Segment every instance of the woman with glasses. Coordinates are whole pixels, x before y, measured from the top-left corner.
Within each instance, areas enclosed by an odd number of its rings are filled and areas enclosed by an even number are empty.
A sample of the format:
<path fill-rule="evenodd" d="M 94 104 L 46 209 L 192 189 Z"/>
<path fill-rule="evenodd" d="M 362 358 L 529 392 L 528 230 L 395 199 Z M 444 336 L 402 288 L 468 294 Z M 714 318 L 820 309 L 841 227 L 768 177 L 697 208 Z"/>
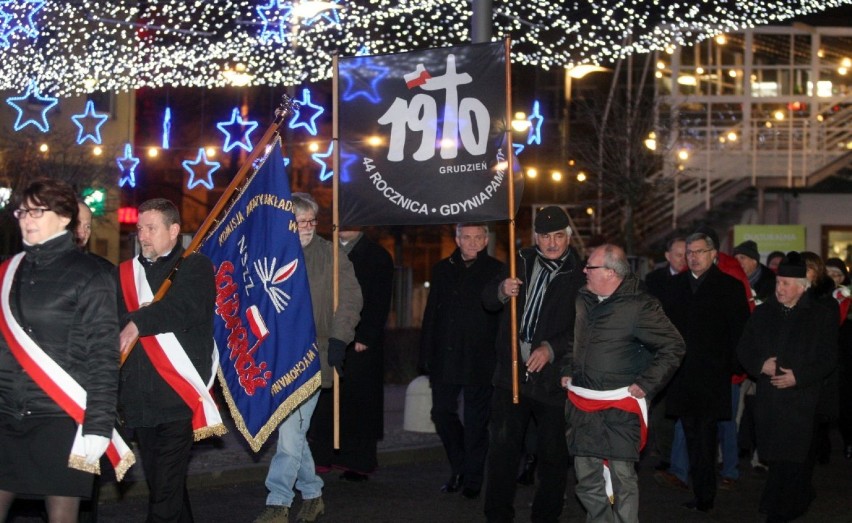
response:
<path fill-rule="evenodd" d="M 4 521 L 14 498 L 44 499 L 50 522 L 76 522 L 80 499 L 90 496 L 99 460 L 109 445 L 114 426 L 118 371 L 118 331 L 115 288 L 111 275 L 94 260 L 76 247 L 74 235 L 78 220 L 78 205 L 74 191 L 66 183 L 51 179 L 38 179 L 14 196 L 13 216 L 19 221 L 24 251 L 0 266 L 0 332 L 0 507 L 0 521 Z"/>

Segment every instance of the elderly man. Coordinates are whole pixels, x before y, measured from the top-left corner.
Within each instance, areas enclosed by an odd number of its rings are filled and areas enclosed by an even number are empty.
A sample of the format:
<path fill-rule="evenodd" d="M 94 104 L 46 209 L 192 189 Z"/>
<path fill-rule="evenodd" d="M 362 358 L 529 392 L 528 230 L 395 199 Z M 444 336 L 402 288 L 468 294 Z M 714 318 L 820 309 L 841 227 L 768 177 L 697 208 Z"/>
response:
<path fill-rule="evenodd" d="M 738 359 L 757 383 L 755 418 L 761 459 L 770 465 L 759 507 L 760 511 L 768 516 L 767 521 L 788 521 L 802 516 L 816 495 L 811 480 L 814 465 L 812 449 L 821 388 L 824 380 L 837 365 L 837 323 L 835 315 L 806 292 L 810 285 L 806 277 L 806 266 L 797 253 L 792 252 L 779 264 L 775 295 L 757 309 L 749 320 L 737 348 Z"/>
<path fill-rule="evenodd" d="M 724 273 L 714 262 L 718 253 L 717 246 L 712 236 L 699 232 L 687 237 L 687 256 L 688 270 L 675 278 L 666 311 L 686 342 L 686 353 L 681 366 L 669 385 L 667 401 L 667 415 L 680 417 L 686 440 L 695 499 L 685 504 L 688 509 L 710 512 L 713 508 L 716 490 L 717 421 L 732 419 L 732 394 L 731 379 L 735 366 L 735 350 L 744 325 L 749 315 L 749 305 L 741 283 L 736 279 Z"/>
<path fill-rule="evenodd" d="M 569 389 L 568 424 L 572 428 L 568 440 L 578 482 L 575 492 L 587 512 L 588 522 L 638 522 L 639 497 L 636 467 L 647 433 L 647 397 L 652 396 L 664 386 L 676 370 L 685 351 L 683 339 L 663 311 L 657 299 L 642 289 L 639 281 L 631 272 L 624 251 L 617 246 L 605 244 L 594 250 L 584 270 L 587 282 L 577 299 L 573 350 L 566 359 L 562 372 L 562 386 Z M 605 481 L 604 467 L 609 467 L 612 482 Z"/>
<path fill-rule="evenodd" d="M 536 429 L 539 483 L 532 506 L 532 521 L 556 522 L 561 514 L 567 479 L 568 455 L 565 437 L 565 393 L 560 386 L 560 367 L 573 338 L 575 299 L 584 282 L 582 264 L 576 251 L 570 247 L 571 233 L 568 216 L 560 206 L 549 206 L 539 211 L 534 222 L 536 247 L 520 250 L 517 262 L 520 278 L 495 279 L 483 292 L 483 304 L 489 310 L 504 311 L 497 338 L 497 362 L 493 382 L 495 389 L 492 401 L 485 512 L 488 521 L 512 521 L 517 472 L 524 443 L 524 434 L 531 419 L 536 419 Z M 517 297 L 519 361 L 513 377 L 519 381 L 520 395 L 518 404 L 513 404 L 512 391 L 513 368 L 510 329 L 511 308 L 507 302 L 513 297 Z"/>
<path fill-rule="evenodd" d="M 654 296 L 662 300 L 663 295 L 669 290 L 672 279 L 678 274 L 687 268 L 685 255 L 686 245 L 684 236 L 677 235 L 672 237 L 667 241 L 665 254 L 666 266 L 655 269 L 646 275 L 645 282 L 649 292 Z"/>
<path fill-rule="evenodd" d="M 739 263 L 747 277 L 755 300 L 755 305 L 758 305 L 766 301 L 775 292 L 775 274 L 767 267 L 760 263 L 760 256 L 756 242 L 748 240 L 738 245 L 733 249 L 734 256 Z"/>
<path fill-rule="evenodd" d="M 504 264 L 487 253 L 489 228 L 485 223 L 460 223 L 455 228 L 456 249 L 449 257 L 438 262 L 433 268 L 429 295 L 422 322 L 420 367 L 429 374 L 432 394 L 431 416 L 450 462 L 451 474 L 441 491 L 449 493 L 461 490 L 464 497 L 471 499 L 478 497 L 482 486 L 488 443 L 488 426 L 492 393 L 491 381 L 495 364 L 494 345 L 499 315 L 484 309 L 481 298 L 483 287 L 505 272 Z M 464 424 L 459 419 L 459 399 L 461 395 L 464 406 Z"/>
<path fill-rule="evenodd" d="M 321 433 L 331 431 L 333 368 L 342 371 L 347 345 L 353 341 L 362 305 L 362 295 L 351 261 L 345 256 L 339 256 L 335 267 L 332 243 L 316 234 L 318 205 L 311 195 L 304 193 L 292 193 L 292 201 L 307 271 L 321 364 L 322 390 L 309 397 L 282 422 L 278 430 L 278 440 L 275 454 L 271 460 L 265 483 L 269 493 L 266 500 L 266 508 L 254 523 L 286 523 L 289 519 L 289 511 L 295 496 L 294 490 L 299 490 L 304 499 L 296 521 L 313 522 L 325 513 L 325 506 L 322 497 L 323 480 L 317 475 L 314 461 L 307 439 L 308 429 Z M 333 296 L 333 273 L 336 269 L 339 274 L 339 303 L 335 311 Z"/>

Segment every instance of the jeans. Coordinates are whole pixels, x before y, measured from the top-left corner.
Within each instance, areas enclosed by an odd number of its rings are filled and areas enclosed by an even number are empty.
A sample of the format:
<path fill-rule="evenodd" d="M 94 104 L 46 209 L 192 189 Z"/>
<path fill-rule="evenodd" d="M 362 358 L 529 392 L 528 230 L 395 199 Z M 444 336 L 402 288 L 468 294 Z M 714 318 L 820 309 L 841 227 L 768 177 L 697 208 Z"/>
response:
<path fill-rule="evenodd" d="M 674 435 L 672 443 L 672 449 L 670 459 L 670 465 L 669 472 L 674 475 L 684 483 L 688 483 L 689 475 L 689 459 L 685 437 L 682 423 L 679 418 L 675 424 Z"/>
<path fill-rule="evenodd" d="M 719 444 L 721 449 L 722 463 L 721 477 L 735 480 L 739 478 L 739 472 L 738 468 L 739 460 L 739 452 L 736 417 L 739 404 L 740 384 L 731 384 L 732 408 L 731 420 L 718 422 L 718 432 Z"/>
<path fill-rule="evenodd" d="M 321 497 L 324 484 L 321 478 L 316 474 L 314 461 L 306 437 L 310 424 L 311 418 L 319 397 L 318 391 L 290 414 L 280 425 L 276 452 L 271 461 L 265 484 L 269 492 L 265 505 L 291 506 L 294 498 L 294 487 L 300 491 L 304 500 Z"/>

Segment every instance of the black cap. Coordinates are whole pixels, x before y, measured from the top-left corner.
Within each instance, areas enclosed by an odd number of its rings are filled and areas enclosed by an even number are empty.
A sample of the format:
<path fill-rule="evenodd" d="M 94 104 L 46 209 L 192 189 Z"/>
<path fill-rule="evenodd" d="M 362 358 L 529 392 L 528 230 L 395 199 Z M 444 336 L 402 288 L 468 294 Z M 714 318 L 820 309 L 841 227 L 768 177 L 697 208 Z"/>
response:
<path fill-rule="evenodd" d="M 740 244 L 735 247 L 733 252 L 734 256 L 741 254 L 760 262 L 760 256 L 756 242 L 748 240 Z"/>
<path fill-rule="evenodd" d="M 565 211 L 560 206 L 549 206 L 542 209 L 537 213 L 534 224 L 534 229 L 537 234 L 545 234 L 564 229 L 569 226 L 569 218 Z"/>
<path fill-rule="evenodd" d="M 795 251 L 790 251 L 785 257 L 778 266 L 777 276 L 796 278 L 805 278 L 807 273 L 807 266 L 804 260 L 799 253 Z"/>

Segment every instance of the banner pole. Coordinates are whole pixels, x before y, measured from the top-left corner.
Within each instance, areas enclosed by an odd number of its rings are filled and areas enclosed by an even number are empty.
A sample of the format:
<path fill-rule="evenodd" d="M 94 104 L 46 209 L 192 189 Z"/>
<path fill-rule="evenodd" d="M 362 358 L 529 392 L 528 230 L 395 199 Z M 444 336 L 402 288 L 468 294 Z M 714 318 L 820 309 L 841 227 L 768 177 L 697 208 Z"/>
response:
<path fill-rule="evenodd" d="M 515 208 L 514 177 L 514 157 L 511 122 L 512 114 L 511 65 L 510 50 L 511 44 L 510 39 L 506 37 L 505 42 L 506 82 L 506 105 L 507 129 L 506 134 L 508 169 L 508 187 L 509 247 L 508 251 L 509 257 L 509 278 L 516 278 L 515 218 L 513 213 Z M 510 339 L 513 404 L 519 404 L 519 398 L 518 367 L 519 369 L 518 353 L 517 296 L 511 296 L 510 301 Z"/>
<path fill-rule="evenodd" d="M 334 52 L 333 60 L 332 95 L 333 102 L 332 121 L 332 144 L 333 148 L 332 163 L 333 172 L 332 181 L 332 227 L 333 261 L 334 270 L 333 275 L 333 308 L 336 313 L 339 300 L 339 209 L 338 205 L 339 191 L 339 160 L 340 156 L 339 143 L 339 109 L 338 105 L 339 85 L 339 61 L 338 54 Z M 340 379 L 337 369 L 333 368 L 333 448 L 338 451 L 340 447 Z"/>
<path fill-rule="evenodd" d="M 255 161 L 264 153 L 268 144 L 277 133 L 287 116 L 292 113 L 294 103 L 287 95 L 283 95 L 281 103 L 274 113 L 274 119 L 262 137 L 252 150 L 247 158 L 237 173 L 197 231 L 190 243 L 167 277 L 158 289 L 151 302 L 157 302 L 165 296 L 181 266 L 182 260 L 198 250 L 203 240 L 235 193 L 243 183 L 251 170 Z M 120 357 L 120 366 L 123 365 L 139 338 L 130 344 L 130 349 Z"/>

